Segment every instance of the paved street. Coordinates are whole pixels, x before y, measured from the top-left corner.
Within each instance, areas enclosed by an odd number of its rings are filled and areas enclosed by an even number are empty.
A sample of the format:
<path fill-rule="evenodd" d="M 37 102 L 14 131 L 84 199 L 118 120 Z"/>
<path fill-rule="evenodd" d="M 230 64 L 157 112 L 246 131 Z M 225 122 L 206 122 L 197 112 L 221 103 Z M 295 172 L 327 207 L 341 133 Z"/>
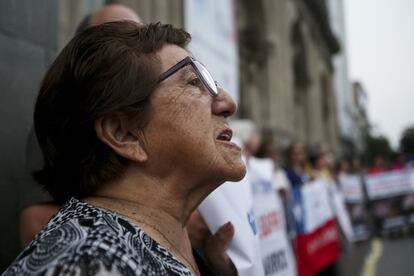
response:
<path fill-rule="evenodd" d="M 414 275 L 414 236 L 401 238 L 390 238 L 372 239 L 372 240 L 356 244 L 343 252 L 339 264 L 340 275 L 345 276 L 352 276 L 356 275 L 367 276 L 403 276 Z"/>
<path fill-rule="evenodd" d="M 397 276 L 414 275 L 414 237 L 404 239 L 384 240 L 384 251 L 382 256 L 378 264 L 377 271 L 376 275 L 381 276 L 389 276 L 387 275 Z"/>

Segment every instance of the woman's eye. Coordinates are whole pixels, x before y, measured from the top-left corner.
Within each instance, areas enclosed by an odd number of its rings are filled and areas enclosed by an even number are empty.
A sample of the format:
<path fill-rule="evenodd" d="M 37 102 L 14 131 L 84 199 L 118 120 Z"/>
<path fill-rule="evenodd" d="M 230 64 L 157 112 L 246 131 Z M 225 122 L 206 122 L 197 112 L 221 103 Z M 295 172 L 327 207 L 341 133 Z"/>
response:
<path fill-rule="evenodd" d="M 192 79 L 189 81 L 189 84 L 195 86 L 199 87 L 201 84 L 201 80 L 197 77 Z"/>

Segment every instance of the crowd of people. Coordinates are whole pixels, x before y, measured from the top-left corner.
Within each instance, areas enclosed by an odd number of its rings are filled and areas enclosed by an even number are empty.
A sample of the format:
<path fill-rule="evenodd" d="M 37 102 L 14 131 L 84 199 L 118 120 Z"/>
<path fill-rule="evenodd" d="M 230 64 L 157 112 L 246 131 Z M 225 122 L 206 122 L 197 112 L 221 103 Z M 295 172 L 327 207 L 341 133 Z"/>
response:
<path fill-rule="evenodd" d="M 273 163 L 273 174 L 272 179 L 273 189 L 283 202 L 286 231 L 294 254 L 298 275 L 338 275 L 337 262 L 341 250 L 345 250 L 350 243 L 366 240 L 374 236 L 386 236 L 391 233 L 412 233 L 414 229 L 414 200 L 413 179 L 413 163 L 402 154 L 396 155 L 395 160 L 386 160 L 381 155 L 375 156 L 371 162 L 355 157 L 337 158 L 328 146 L 321 143 L 306 145 L 295 141 L 286 147 L 278 147 L 274 137 L 271 133 L 263 134 L 262 141 L 258 143 L 258 133 L 252 133 L 246 144 L 254 157 L 262 159 L 270 159 Z M 324 245 L 331 248 L 324 253 L 331 254 L 332 258 L 317 266 L 312 267 L 311 262 L 318 262 L 306 253 L 310 248 L 309 236 L 316 235 L 320 237 L 326 234 L 317 231 L 325 231 L 323 223 L 314 229 L 306 229 L 311 220 L 316 219 L 305 215 L 309 212 L 319 212 L 305 202 L 311 200 L 305 198 L 311 186 L 317 186 L 320 182 L 324 184 L 328 198 L 328 204 L 323 205 L 325 209 L 331 209 L 331 217 L 335 223 L 336 237 Z M 251 181 L 253 193 L 257 184 Z M 322 196 L 319 202 L 315 201 L 316 204 L 323 204 Z M 247 170 L 252 169 L 247 160 Z M 325 252 L 322 245 L 319 253 Z M 251 146 L 256 142 L 259 146 Z M 331 246 L 336 243 L 337 248 Z"/>
<path fill-rule="evenodd" d="M 28 176 L 20 220 L 22 252 L 3 275 L 247 275 L 337 275 L 336 263 L 339 257 L 341 240 L 352 241 L 352 226 L 348 216 L 359 212 L 348 206 L 347 214 L 340 187 L 341 178 L 350 173 L 350 165 L 345 159 L 336 166 L 333 152 L 324 143 L 306 146 L 295 141 L 284 149 L 279 149 L 272 133 L 260 135 L 250 120 L 229 120 L 236 111 L 236 103 L 207 70 L 186 48 L 192 37 L 184 30 L 161 24 L 144 24 L 134 12 L 121 5 L 108 5 L 102 10 L 87 17 L 80 26 L 75 36 L 56 58 L 44 77 L 35 106 L 34 130 L 28 141 L 27 176 L 35 172 L 33 180 Z M 363 171 L 354 161 L 354 170 L 361 176 Z"/>

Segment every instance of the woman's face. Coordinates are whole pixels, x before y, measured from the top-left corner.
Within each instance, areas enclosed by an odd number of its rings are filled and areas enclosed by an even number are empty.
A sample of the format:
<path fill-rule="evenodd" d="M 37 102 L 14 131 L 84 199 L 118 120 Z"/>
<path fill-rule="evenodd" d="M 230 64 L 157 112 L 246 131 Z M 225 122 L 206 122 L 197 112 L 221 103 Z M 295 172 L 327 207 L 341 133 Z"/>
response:
<path fill-rule="evenodd" d="M 348 161 L 346 160 L 342 160 L 340 164 L 340 171 L 346 173 L 348 173 L 350 169 L 350 165 Z"/>
<path fill-rule="evenodd" d="M 304 150 L 302 145 L 300 144 L 296 144 L 292 146 L 291 153 L 291 161 L 293 165 L 303 165 L 304 163 L 306 158 Z"/>
<path fill-rule="evenodd" d="M 149 122 L 144 131 L 147 144 L 147 149 L 149 156 L 148 160 L 157 170 L 156 174 L 160 176 L 180 172 L 190 177 L 220 181 L 230 180 L 235 181 L 241 179 L 245 173 L 245 166 L 241 159 L 241 149 L 230 141 L 231 133 L 227 119 L 231 115 L 236 111 L 236 105 L 233 100 L 222 88 L 218 88 L 218 95 L 214 98 L 199 79 L 190 63 L 162 81 L 158 86 L 151 97 L 151 113 Z M 157 55 L 161 63 L 161 72 L 164 72 L 189 55 L 187 51 L 175 45 L 165 45 Z"/>

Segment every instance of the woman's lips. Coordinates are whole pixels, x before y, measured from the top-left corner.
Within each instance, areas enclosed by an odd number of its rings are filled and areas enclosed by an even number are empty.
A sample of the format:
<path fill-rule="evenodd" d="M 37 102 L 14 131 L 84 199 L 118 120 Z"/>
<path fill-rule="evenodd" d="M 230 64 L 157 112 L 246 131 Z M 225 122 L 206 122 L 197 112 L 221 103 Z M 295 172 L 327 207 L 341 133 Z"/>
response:
<path fill-rule="evenodd" d="M 226 128 L 222 130 L 221 130 L 217 136 L 216 135 L 216 140 L 225 146 L 229 148 L 236 149 L 234 150 L 241 151 L 241 147 L 236 143 L 231 141 L 231 140 L 233 136 L 233 132 L 230 128 Z"/>
<path fill-rule="evenodd" d="M 232 135 L 233 133 L 231 129 L 227 128 L 221 131 L 220 132 L 217 136 L 216 139 L 223 141 L 231 141 Z"/>

